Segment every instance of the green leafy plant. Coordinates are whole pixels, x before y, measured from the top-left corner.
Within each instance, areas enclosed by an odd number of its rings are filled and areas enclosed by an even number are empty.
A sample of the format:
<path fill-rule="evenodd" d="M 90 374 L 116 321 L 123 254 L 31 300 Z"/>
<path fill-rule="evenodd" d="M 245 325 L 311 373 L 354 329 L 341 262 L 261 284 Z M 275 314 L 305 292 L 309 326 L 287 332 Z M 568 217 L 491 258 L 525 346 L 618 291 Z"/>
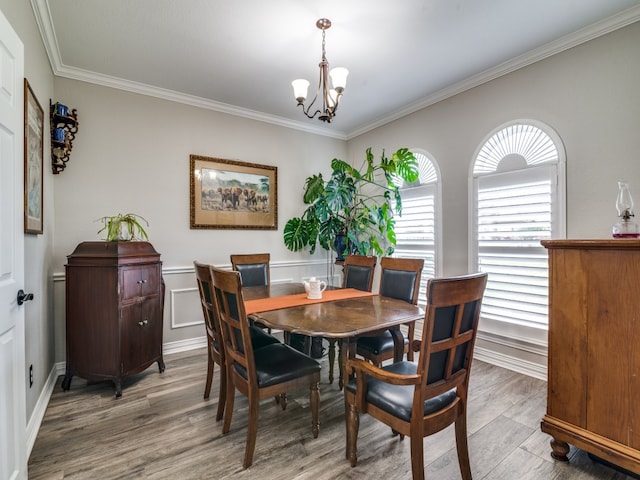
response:
<path fill-rule="evenodd" d="M 407 148 L 400 148 L 388 158 L 383 151 L 377 163 L 369 147 L 362 165 L 358 170 L 342 160 L 335 158 L 331 161 L 332 175 L 326 182 L 321 173 L 308 177 L 305 182 L 303 200 L 308 206 L 300 217 L 290 218 L 284 228 L 284 243 L 289 250 L 296 251 L 309 248 L 310 253 L 314 253 L 318 245 L 327 250 L 335 250 L 334 244 L 336 236 L 345 235 L 347 239 L 345 251 L 365 255 L 391 255 L 396 244 L 394 215 L 401 215 L 402 204 L 399 185 L 402 181 L 415 182 L 419 176 L 417 159 Z"/>
<path fill-rule="evenodd" d="M 96 233 L 100 234 L 101 232 L 106 231 L 106 241 L 110 242 L 115 241 L 131 241 L 136 239 L 143 240 L 148 240 L 148 235 L 141 222 L 145 223 L 148 228 L 149 225 L 147 220 L 140 216 L 132 213 L 123 214 L 119 214 L 112 216 L 105 216 L 97 220 L 103 222 L 103 227 Z"/>

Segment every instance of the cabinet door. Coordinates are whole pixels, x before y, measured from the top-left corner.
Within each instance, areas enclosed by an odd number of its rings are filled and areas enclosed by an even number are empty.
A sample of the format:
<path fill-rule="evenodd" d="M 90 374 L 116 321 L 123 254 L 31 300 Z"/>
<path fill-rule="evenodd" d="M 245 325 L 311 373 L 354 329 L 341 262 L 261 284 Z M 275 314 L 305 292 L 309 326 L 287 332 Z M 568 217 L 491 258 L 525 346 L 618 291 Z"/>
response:
<path fill-rule="evenodd" d="M 548 371 L 548 395 L 547 414 L 581 428 L 587 428 L 587 389 L 588 353 L 587 316 L 584 306 L 591 295 L 589 288 L 588 275 L 585 269 L 589 268 L 589 264 L 583 261 L 583 252 L 578 249 L 550 249 L 549 254 L 550 275 L 549 280 L 549 301 L 550 315 L 549 320 Z"/>
<path fill-rule="evenodd" d="M 121 272 L 122 276 L 122 299 L 125 301 L 154 294 L 158 294 L 159 276 L 159 265 L 151 265 L 149 266 L 139 266 L 123 267 Z"/>
<path fill-rule="evenodd" d="M 590 290 L 591 294 L 585 303 L 588 314 L 588 366 L 586 374 L 588 380 L 587 411 L 587 426 L 588 430 L 625 445 L 638 447 L 637 440 L 632 437 L 637 417 L 637 398 L 631 394 L 637 393 L 637 372 L 632 369 L 637 348 L 633 341 L 637 330 L 638 304 L 637 287 L 640 283 L 640 254 L 636 251 L 585 251 L 584 262 L 588 266 Z"/>
<path fill-rule="evenodd" d="M 141 371 L 160 358 L 162 342 L 162 322 L 160 314 L 159 296 L 153 296 L 143 301 L 123 306 L 121 310 L 121 356 L 123 376 Z"/>

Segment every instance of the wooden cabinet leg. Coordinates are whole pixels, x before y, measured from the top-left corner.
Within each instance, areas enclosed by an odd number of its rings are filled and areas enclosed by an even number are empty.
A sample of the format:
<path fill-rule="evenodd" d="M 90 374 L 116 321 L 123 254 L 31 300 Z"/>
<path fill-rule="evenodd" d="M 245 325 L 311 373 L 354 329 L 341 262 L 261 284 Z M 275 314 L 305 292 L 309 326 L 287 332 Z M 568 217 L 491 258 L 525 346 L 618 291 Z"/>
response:
<path fill-rule="evenodd" d="M 567 455 L 570 449 L 568 443 L 561 441 L 559 441 L 554 438 L 549 442 L 552 448 L 551 456 L 555 459 L 559 461 L 567 462 L 569 461 Z"/>
<path fill-rule="evenodd" d="M 115 396 L 116 398 L 120 398 L 122 395 L 122 390 L 121 379 L 119 378 L 117 378 L 113 380 L 115 387 Z"/>
<path fill-rule="evenodd" d="M 165 370 L 165 366 L 162 356 L 157 362 L 158 364 L 160 374 L 161 372 L 162 374 Z"/>
<path fill-rule="evenodd" d="M 74 375 L 74 370 L 70 363 L 68 361 L 67 364 L 64 377 L 61 384 L 63 391 L 68 391 L 70 388 L 71 382 Z"/>

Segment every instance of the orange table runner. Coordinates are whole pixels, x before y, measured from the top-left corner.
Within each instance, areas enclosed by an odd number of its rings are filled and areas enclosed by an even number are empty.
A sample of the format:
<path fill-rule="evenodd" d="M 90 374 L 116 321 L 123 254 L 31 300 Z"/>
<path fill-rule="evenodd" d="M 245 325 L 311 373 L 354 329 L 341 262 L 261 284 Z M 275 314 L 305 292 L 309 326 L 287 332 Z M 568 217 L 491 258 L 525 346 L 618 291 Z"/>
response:
<path fill-rule="evenodd" d="M 284 308 L 300 306 L 310 304 L 348 299 L 376 295 L 375 293 L 363 291 L 351 288 L 346 289 L 326 290 L 322 293 L 322 299 L 308 299 L 306 293 L 250 300 L 244 302 L 246 314 L 248 315 L 260 312 L 270 311 Z"/>

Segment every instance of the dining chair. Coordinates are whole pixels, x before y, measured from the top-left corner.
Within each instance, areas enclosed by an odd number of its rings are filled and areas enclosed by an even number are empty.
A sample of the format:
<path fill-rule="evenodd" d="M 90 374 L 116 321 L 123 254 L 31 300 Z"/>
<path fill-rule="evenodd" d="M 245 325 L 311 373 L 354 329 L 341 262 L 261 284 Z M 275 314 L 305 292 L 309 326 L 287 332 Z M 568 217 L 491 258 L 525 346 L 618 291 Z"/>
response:
<path fill-rule="evenodd" d="M 424 259 L 405 258 L 383 257 L 380 264 L 381 268 L 379 290 L 379 295 L 395 298 L 416 305 L 418 300 L 421 277 L 424 264 Z M 394 358 L 394 339 L 388 330 L 376 335 L 359 337 L 356 346 L 356 354 L 361 356 L 370 361 L 375 365 L 380 366 L 383 361 Z M 411 323 L 408 327 L 408 334 L 405 340 L 404 353 L 406 353 L 409 361 L 413 361 L 413 352 L 409 347 L 414 338 L 415 330 L 415 323 Z"/>
<path fill-rule="evenodd" d="M 351 255 L 346 255 L 343 267 L 343 288 L 353 288 L 365 291 L 371 291 L 373 287 L 374 274 L 377 261 L 377 256 Z"/>
<path fill-rule="evenodd" d="M 412 348 L 419 353 L 417 362 L 403 361 L 379 367 L 359 358 L 349 359 L 348 366 L 355 374 L 355 378 L 345 386 L 346 455 L 352 467 L 357 465 L 357 441 L 360 413 L 366 413 L 391 427 L 394 436 L 399 434 L 401 441 L 406 435 L 411 438 L 410 450 L 413 479 L 424 480 L 423 437 L 439 432 L 454 422 L 459 465 L 463 480 L 471 480 L 466 421 L 469 378 L 482 300 L 487 280 L 487 273 L 481 273 L 457 277 L 430 279 L 427 285 L 427 302 L 422 340 L 413 342 Z"/>
<path fill-rule="evenodd" d="M 354 288 L 359 290 L 371 292 L 373 287 L 374 276 L 377 260 L 377 256 L 350 255 L 346 255 L 343 266 L 343 277 L 342 288 Z M 329 339 L 328 359 L 329 365 L 329 382 L 333 384 L 334 376 L 335 350 L 336 339 Z M 339 369 L 342 365 L 342 351 L 340 348 L 338 357 Z"/>
<path fill-rule="evenodd" d="M 222 420 L 225 406 L 227 377 L 224 365 L 225 355 L 222 340 L 219 321 L 216 315 L 213 297 L 213 289 L 210 265 L 194 261 L 196 277 L 203 312 L 207 342 L 208 359 L 207 368 L 207 375 L 204 393 L 204 398 L 208 399 L 210 394 L 214 372 L 215 363 L 220 367 L 220 388 L 216 420 Z M 256 327 L 252 327 L 250 331 L 252 345 L 257 348 L 274 343 L 279 343 L 279 340 Z"/>
<path fill-rule="evenodd" d="M 240 272 L 243 286 L 247 287 L 252 286 L 263 286 L 270 285 L 270 253 L 264 253 L 262 254 L 231 254 L 230 258 L 233 270 Z"/>
<path fill-rule="evenodd" d="M 276 343 L 256 349 L 252 346 L 247 316 L 245 311 L 240 273 L 211 267 L 213 281 L 215 309 L 220 322 L 225 354 L 225 365 L 227 373 L 226 404 L 223 428 L 223 433 L 228 433 L 230 428 L 236 389 L 248 398 L 248 418 L 247 437 L 243 467 L 248 468 L 252 464 L 257 435 L 259 404 L 260 400 L 269 397 L 284 398 L 287 392 L 305 387 L 309 388 L 313 438 L 317 438 L 319 431 L 319 398 L 320 364 L 315 360 L 282 343 Z M 286 402 L 282 401 L 282 408 L 286 409 Z"/>
<path fill-rule="evenodd" d="M 233 270 L 240 272 L 243 286 L 247 287 L 256 286 L 266 286 L 270 285 L 270 253 L 262 253 L 260 254 L 231 254 L 230 259 Z M 266 329 L 270 335 L 272 330 L 259 323 L 251 323 L 261 328 Z"/>

